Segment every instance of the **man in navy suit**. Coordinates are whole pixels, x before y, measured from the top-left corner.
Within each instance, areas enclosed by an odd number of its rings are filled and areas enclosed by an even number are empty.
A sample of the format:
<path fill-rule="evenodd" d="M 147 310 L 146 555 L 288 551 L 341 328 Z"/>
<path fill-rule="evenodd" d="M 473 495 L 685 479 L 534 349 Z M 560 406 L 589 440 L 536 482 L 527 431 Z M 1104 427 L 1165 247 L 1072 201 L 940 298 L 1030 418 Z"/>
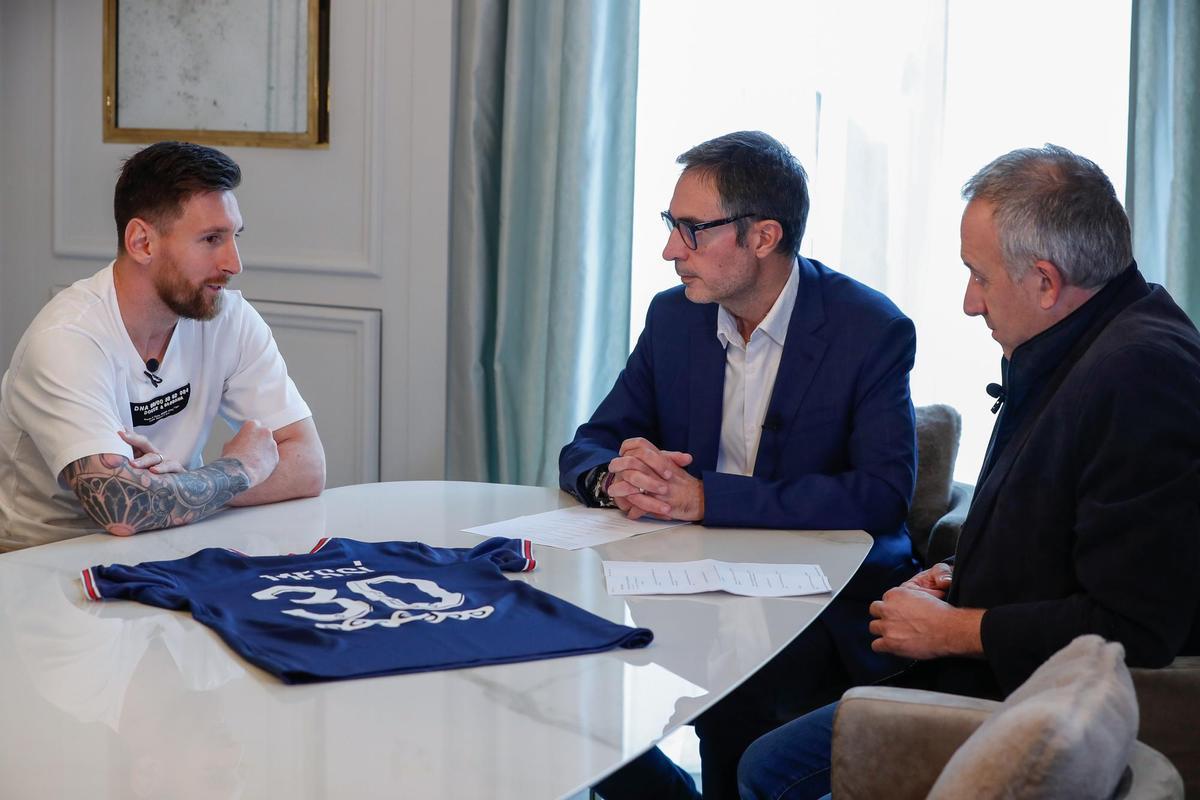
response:
<path fill-rule="evenodd" d="M 806 172 L 786 147 L 762 132 L 738 132 L 700 144 L 678 158 L 684 168 L 663 218 L 670 234 L 662 258 L 672 262 L 684 285 L 659 294 L 651 304 L 643 333 L 612 390 L 560 455 L 560 486 L 590 506 L 615 506 L 633 518 L 649 514 L 713 526 L 795 529 L 865 529 L 876 539 L 867 560 L 839 598 L 788 648 L 695 723 L 701 741 L 704 797 L 736 797 L 736 764 L 743 750 L 759 735 L 838 696 L 849 685 L 879 679 L 897 669 L 897 662 L 870 649 L 868 603 L 916 572 L 905 524 L 915 482 L 915 434 L 908 379 L 915 352 L 915 327 L 885 296 L 798 253 L 809 208 Z M 696 796 L 692 780 L 655 749 L 596 787 L 606 798 Z"/>

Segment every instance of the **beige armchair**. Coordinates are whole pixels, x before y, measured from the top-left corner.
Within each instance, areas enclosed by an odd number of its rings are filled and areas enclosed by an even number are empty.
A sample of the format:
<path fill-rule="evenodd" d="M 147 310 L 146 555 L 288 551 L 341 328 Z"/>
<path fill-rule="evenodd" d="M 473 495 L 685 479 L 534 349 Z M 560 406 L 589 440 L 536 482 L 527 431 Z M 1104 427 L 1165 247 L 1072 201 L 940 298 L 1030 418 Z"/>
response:
<path fill-rule="evenodd" d="M 1080 637 L 1044 665 L 1004 703 L 924 691 L 879 687 L 860 687 L 845 693 L 835 718 L 832 751 L 832 789 L 835 800 L 973 797 L 977 798 L 1183 798 L 1183 785 L 1179 773 L 1161 753 L 1134 740 L 1138 715 L 1133 688 L 1120 645 L 1105 643 L 1097 636 Z"/>
<path fill-rule="evenodd" d="M 1137 739 L 1168 758 L 1180 773 L 1188 796 L 1200 798 L 1200 735 L 1196 732 L 1200 725 L 1200 656 L 1179 656 L 1167 667 L 1160 669 L 1134 668 L 1130 669 L 1142 717 Z M 973 487 L 955 482 L 952 491 L 956 498 L 947 514 L 936 523 L 927 540 L 927 563 L 932 564 L 945 559 L 954 553 L 958 536 L 969 505 Z"/>
<path fill-rule="evenodd" d="M 969 484 L 952 481 L 961 428 L 960 416 L 956 410 L 946 404 L 917 407 L 918 472 L 916 489 L 908 526 L 915 553 L 924 566 L 940 562 L 953 555 L 975 488 Z M 1189 796 L 1200 798 L 1200 723 L 1200 656 L 1181 656 L 1165 669 L 1131 669 L 1141 713 L 1141 723 L 1138 739 L 1166 756 L 1180 772 Z"/>
<path fill-rule="evenodd" d="M 1187 796 L 1200 798 L 1200 699 L 1200 656 L 1179 656 L 1167 667 L 1160 669 L 1130 669 L 1142 716 L 1137 739 L 1165 755 L 1181 773 Z"/>

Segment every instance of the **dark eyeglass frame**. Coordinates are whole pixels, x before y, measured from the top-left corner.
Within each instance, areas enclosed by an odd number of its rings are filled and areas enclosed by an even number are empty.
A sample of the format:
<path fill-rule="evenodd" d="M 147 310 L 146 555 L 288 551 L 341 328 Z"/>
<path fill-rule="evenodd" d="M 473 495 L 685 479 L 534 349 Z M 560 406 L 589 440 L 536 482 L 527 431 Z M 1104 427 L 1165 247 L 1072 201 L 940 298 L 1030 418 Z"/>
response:
<path fill-rule="evenodd" d="M 667 211 L 661 211 L 660 216 L 671 232 L 678 230 L 687 249 L 696 250 L 698 246 L 696 236 L 699 231 L 726 225 L 746 218 L 760 216 L 754 213 L 747 213 L 732 217 L 709 221 L 696 223 L 676 219 Z"/>

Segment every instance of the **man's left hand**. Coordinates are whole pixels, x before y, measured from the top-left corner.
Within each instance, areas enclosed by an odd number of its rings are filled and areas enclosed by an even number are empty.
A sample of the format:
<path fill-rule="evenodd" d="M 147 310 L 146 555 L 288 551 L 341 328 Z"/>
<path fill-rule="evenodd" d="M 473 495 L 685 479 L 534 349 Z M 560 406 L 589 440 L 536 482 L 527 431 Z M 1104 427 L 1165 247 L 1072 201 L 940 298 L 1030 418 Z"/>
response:
<path fill-rule="evenodd" d="M 929 568 L 918 573 L 900 586 L 902 586 L 923 591 L 939 599 L 944 599 L 952 581 L 953 567 L 945 562 L 936 564 Z"/>
<path fill-rule="evenodd" d="M 135 458 L 128 462 L 135 468 L 146 469 L 156 474 L 179 473 L 186 471 L 180 462 L 166 458 L 154 445 L 148 438 L 129 429 L 117 430 L 118 435 L 132 448 Z"/>
<path fill-rule="evenodd" d="M 905 585 L 888 590 L 880 600 L 872 603 L 869 610 L 874 619 L 869 623 L 869 631 L 880 637 L 872 642 L 872 649 L 906 658 L 922 660 L 948 656 L 962 656 L 981 657 L 983 653 L 980 631 L 983 610 L 958 608 L 922 590 Z"/>

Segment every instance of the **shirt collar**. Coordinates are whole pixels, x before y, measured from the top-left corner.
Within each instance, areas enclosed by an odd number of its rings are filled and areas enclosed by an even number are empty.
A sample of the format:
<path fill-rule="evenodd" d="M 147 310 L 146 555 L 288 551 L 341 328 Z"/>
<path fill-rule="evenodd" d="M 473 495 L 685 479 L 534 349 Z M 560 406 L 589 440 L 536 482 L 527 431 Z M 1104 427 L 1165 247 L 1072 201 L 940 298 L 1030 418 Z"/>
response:
<path fill-rule="evenodd" d="M 784 344 L 798 292 L 799 274 L 797 262 L 793 260 L 789 277 L 775 302 L 756 330 L 760 330 L 781 348 Z M 727 347 L 730 342 L 745 344 L 738 330 L 735 318 L 724 306 L 720 306 L 717 315 L 717 337 L 723 347 Z"/>

